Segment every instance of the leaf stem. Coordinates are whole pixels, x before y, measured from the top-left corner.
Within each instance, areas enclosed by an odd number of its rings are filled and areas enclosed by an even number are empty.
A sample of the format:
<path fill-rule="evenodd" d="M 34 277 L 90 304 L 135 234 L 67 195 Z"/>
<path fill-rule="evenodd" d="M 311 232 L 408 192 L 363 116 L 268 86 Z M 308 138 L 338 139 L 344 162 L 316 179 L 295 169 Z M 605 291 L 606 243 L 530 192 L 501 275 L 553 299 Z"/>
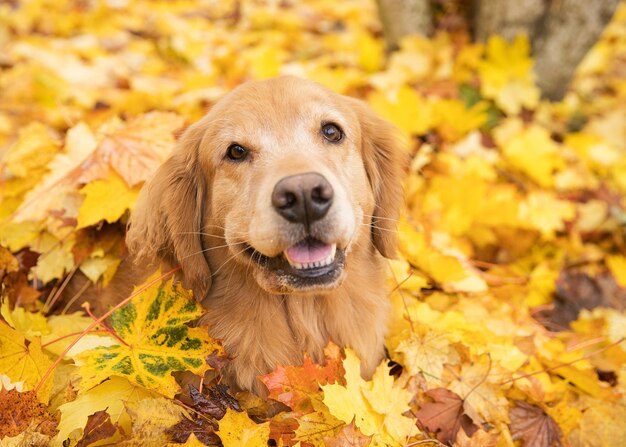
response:
<path fill-rule="evenodd" d="M 79 331 L 71 333 L 59 337 L 41 345 L 42 349 L 50 345 L 58 342 L 64 339 L 77 335 L 82 334 L 82 331 Z M 90 333 L 105 333 L 108 331 L 104 330 L 94 330 L 89 332 Z"/>
<path fill-rule="evenodd" d="M 130 345 L 124 341 L 121 337 L 119 337 L 113 329 L 109 327 L 103 322 L 99 322 L 99 326 L 101 326 L 103 330 L 110 334 L 121 343 L 127 347 Z M 89 304 L 89 302 L 85 302 L 81 307 L 83 307 L 87 313 L 94 321 L 98 322 L 98 318 L 92 313 Z"/>

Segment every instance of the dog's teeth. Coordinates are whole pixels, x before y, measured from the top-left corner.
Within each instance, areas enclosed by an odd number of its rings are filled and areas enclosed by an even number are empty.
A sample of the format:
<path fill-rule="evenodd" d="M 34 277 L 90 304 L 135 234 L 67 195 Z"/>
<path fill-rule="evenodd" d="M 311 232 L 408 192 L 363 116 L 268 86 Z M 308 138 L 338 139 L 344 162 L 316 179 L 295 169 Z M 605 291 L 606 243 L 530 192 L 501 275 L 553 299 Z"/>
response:
<path fill-rule="evenodd" d="M 337 247 L 336 244 L 332 244 L 330 253 L 328 257 L 320 261 L 315 262 L 301 263 L 291 260 L 285 253 L 285 258 L 292 267 L 298 270 L 302 270 L 316 268 L 324 267 L 333 263 L 336 255 L 336 251 Z"/>

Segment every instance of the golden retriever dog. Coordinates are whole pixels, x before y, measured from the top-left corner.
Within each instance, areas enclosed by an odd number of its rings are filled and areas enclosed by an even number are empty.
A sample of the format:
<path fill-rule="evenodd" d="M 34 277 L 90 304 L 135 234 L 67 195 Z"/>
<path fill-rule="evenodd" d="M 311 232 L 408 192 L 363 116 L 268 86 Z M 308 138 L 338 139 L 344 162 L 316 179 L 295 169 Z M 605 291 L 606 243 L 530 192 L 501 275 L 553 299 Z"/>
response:
<path fill-rule="evenodd" d="M 335 93 L 312 82 L 290 76 L 243 84 L 220 100 L 206 116 L 186 130 L 174 152 L 142 190 L 132 216 L 126 240 L 136 266 L 158 265 L 181 266 L 182 280 L 206 309 L 205 322 L 212 337 L 221 340 L 233 361 L 223 370 L 224 380 L 233 387 L 265 393 L 257 376 L 270 372 L 277 366 L 301 364 L 305 351 L 316 361 L 323 361 L 323 349 L 329 341 L 355 350 L 362 360 L 362 374 L 369 377 L 384 356 L 384 338 L 388 309 L 384 258 L 393 257 L 396 243 L 395 228 L 402 196 L 403 157 L 395 138 L 394 128 L 371 112 L 364 103 Z"/>

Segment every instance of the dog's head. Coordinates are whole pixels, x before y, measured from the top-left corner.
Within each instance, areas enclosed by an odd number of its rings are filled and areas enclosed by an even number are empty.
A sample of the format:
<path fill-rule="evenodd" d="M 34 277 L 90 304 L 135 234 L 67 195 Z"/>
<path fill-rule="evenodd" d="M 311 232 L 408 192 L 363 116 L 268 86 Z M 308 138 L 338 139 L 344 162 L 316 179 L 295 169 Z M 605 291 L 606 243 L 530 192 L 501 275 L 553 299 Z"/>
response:
<path fill-rule="evenodd" d="M 186 284 L 201 300 L 211 287 L 211 275 L 228 265 L 237 265 L 250 272 L 261 287 L 270 293 L 294 293 L 336 289 L 345 275 L 345 266 L 354 250 L 377 250 L 385 257 L 393 257 L 395 246 L 395 226 L 401 199 L 402 156 L 394 137 L 394 128 L 374 114 L 360 101 L 336 94 L 314 83 L 290 76 L 242 85 L 220 100 L 205 117 L 185 131 L 175 152 L 143 189 L 132 217 L 127 240 L 131 253 L 138 259 L 161 259 L 173 265 L 180 264 Z"/>

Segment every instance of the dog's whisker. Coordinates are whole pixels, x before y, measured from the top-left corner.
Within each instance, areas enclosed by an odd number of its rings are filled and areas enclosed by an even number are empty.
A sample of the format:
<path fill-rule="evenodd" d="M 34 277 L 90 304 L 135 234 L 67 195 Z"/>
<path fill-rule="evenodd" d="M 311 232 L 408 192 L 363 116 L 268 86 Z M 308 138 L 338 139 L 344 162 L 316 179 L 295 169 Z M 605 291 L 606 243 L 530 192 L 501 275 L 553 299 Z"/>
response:
<path fill-rule="evenodd" d="M 228 247 L 231 245 L 229 244 L 224 244 L 217 246 L 208 248 L 189 254 L 186 256 L 181 258 L 181 260 L 183 260 L 196 255 L 214 250 L 222 248 Z M 236 245 L 243 244 L 246 242 L 240 242 L 236 243 L 231 244 Z"/>
<path fill-rule="evenodd" d="M 258 252 L 256 251 L 254 251 L 251 258 L 249 259 L 247 264 L 245 273 L 245 277 L 248 277 L 248 271 L 253 263 L 254 262 L 254 258 L 257 254 Z M 259 252 L 259 260 L 261 259 L 261 256 Z"/>
<path fill-rule="evenodd" d="M 191 231 L 187 232 L 180 232 L 172 233 L 177 235 L 188 234 L 196 234 L 219 238 L 223 239 L 225 236 L 217 234 L 210 233 L 199 231 Z M 237 236 L 248 236 L 248 232 L 231 232 L 232 235 Z"/>
<path fill-rule="evenodd" d="M 213 275 L 217 275 L 222 268 L 237 257 L 239 255 L 245 252 L 248 248 L 249 247 L 244 247 L 242 250 L 234 254 L 227 259 L 214 273 L 213 271 Z"/>
<path fill-rule="evenodd" d="M 386 231 L 391 233 L 395 233 L 398 232 L 394 229 L 384 228 L 371 224 L 362 223 L 359 225 L 372 228 L 382 231 Z"/>
<path fill-rule="evenodd" d="M 227 282 L 226 286 L 226 290 L 229 290 L 231 282 L 231 281 L 236 270 L 237 269 L 232 269 Z"/>
<path fill-rule="evenodd" d="M 204 232 L 198 231 L 192 231 L 188 232 L 181 232 L 173 233 L 177 235 L 192 234 L 196 234 L 214 237 L 225 238 L 222 236 Z"/>
<path fill-rule="evenodd" d="M 205 229 L 209 227 L 221 229 L 226 230 L 226 227 L 224 226 L 219 225 L 215 224 L 207 224 L 203 226 L 202 229 Z"/>
<path fill-rule="evenodd" d="M 383 217 L 379 216 L 364 214 L 363 215 L 364 217 L 368 217 L 377 220 L 385 220 L 395 222 L 399 222 L 400 220 L 401 219 L 396 219 Z"/>

